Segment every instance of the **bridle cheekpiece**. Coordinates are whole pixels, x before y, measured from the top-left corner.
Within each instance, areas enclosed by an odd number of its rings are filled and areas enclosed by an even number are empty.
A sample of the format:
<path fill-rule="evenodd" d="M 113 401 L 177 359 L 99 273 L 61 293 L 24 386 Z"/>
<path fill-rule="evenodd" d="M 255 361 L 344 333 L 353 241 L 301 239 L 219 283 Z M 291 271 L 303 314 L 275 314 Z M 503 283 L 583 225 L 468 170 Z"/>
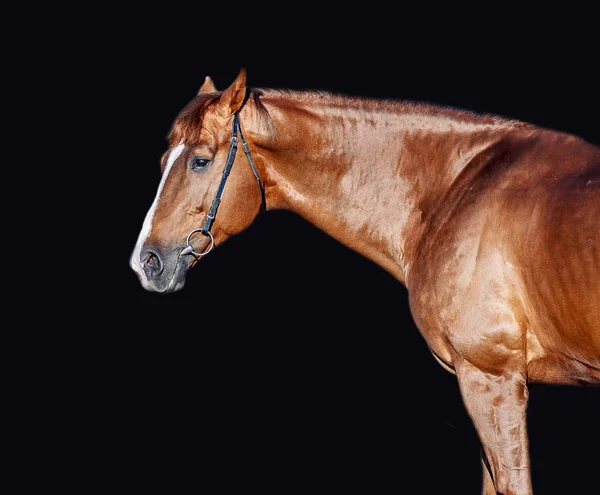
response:
<path fill-rule="evenodd" d="M 243 135 L 240 124 L 238 111 L 234 115 L 232 126 L 232 136 L 230 140 L 230 146 L 224 170 L 214 199 L 208 212 L 203 227 L 192 230 L 188 235 L 186 241 L 186 245 L 179 254 L 179 256 L 190 254 L 199 257 L 207 255 L 215 246 L 214 238 L 211 232 L 211 228 L 215 220 L 227 179 L 233 166 L 238 146 L 238 134 L 247 157 L 260 190 L 261 198 L 261 210 L 265 209 L 266 205 L 264 189 L 247 143 Z M 190 242 L 193 234 L 199 233 L 210 238 L 211 243 L 208 249 L 201 253 L 195 252 Z"/>

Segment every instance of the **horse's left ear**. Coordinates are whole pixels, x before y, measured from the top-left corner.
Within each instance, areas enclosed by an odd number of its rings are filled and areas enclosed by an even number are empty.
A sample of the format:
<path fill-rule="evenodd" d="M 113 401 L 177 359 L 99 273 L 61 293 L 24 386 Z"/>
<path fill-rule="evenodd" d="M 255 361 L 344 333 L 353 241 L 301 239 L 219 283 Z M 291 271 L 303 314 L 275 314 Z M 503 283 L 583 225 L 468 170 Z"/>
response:
<path fill-rule="evenodd" d="M 203 83 L 198 92 L 198 96 L 202 93 L 210 93 L 217 92 L 217 90 L 212 79 L 208 76 L 206 76 L 204 83 Z"/>
<path fill-rule="evenodd" d="M 240 110 L 244 102 L 246 95 L 246 72 L 244 68 L 242 68 L 232 85 L 223 92 L 219 101 L 222 112 L 227 116 L 229 116 Z"/>

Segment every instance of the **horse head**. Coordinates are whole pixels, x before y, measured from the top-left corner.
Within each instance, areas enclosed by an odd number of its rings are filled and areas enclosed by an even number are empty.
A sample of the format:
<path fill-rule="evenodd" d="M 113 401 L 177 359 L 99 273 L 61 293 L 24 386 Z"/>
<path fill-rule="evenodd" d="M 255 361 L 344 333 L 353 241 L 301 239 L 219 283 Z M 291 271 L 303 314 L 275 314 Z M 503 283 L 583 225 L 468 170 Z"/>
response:
<path fill-rule="evenodd" d="M 264 203 L 262 186 L 247 144 L 241 134 L 242 143 L 246 154 L 236 152 L 241 126 L 239 112 L 244 108 L 244 125 L 251 126 L 253 116 L 252 101 L 248 96 L 245 71 L 242 69 L 233 84 L 223 92 L 217 91 L 211 79 L 207 77 L 198 94 L 178 115 L 169 134 L 169 147 L 161 159 L 162 175 L 156 196 L 147 214 L 130 260 L 131 267 L 137 273 L 144 288 L 150 291 L 171 292 L 181 289 L 184 285 L 187 272 L 202 256 L 229 237 L 246 229 L 253 221 Z M 241 161 L 250 161 L 251 167 L 246 164 L 235 164 Z M 219 215 L 215 222 L 217 207 Z"/>

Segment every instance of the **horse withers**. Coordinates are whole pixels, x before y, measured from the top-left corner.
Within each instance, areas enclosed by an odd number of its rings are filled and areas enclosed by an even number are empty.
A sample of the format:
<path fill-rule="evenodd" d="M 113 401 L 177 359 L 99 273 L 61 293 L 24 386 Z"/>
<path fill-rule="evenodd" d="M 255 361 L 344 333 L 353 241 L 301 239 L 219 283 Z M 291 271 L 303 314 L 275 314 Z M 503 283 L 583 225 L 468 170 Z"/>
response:
<path fill-rule="evenodd" d="M 438 363 L 456 375 L 463 400 L 481 441 L 484 470 L 483 494 L 532 494 L 526 419 L 529 385 L 537 383 L 580 385 L 600 385 L 600 148 L 575 136 L 508 119 L 422 104 L 349 97 L 324 93 L 247 88 L 243 69 L 228 90 L 218 91 L 208 77 L 195 98 L 178 114 L 169 134 L 170 146 L 161 159 L 162 178 L 129 263 L 149 291 L 170 292 L 183 288 L 187 271 L 214 247 L 248 227 L 262 209 L 289 209 L 386 269 L 407 287 L 412 316 Z"/>

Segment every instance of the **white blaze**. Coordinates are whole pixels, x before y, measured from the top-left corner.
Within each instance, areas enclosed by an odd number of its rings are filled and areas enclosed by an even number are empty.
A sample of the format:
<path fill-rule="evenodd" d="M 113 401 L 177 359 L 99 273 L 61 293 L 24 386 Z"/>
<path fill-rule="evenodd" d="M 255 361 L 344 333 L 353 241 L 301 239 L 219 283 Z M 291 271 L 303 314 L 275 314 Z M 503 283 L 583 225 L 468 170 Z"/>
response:
<path fill-rule="evenodd" d="M 130 267 L 139 274 L 143 282 L 147 280 L 145 273 L 141 265 L 141 260 L 140 260 L 142 248 L 150 234 L 152 229 L 152 225 L 153 217 L 157 208 L 162 190 L 173 165 L 184 149 L 184 144 L 180 144 L 170 151 L 168 160 L 158 188 L 156 196 L 146 216 L 139 236 L 130 260 Z"/>

